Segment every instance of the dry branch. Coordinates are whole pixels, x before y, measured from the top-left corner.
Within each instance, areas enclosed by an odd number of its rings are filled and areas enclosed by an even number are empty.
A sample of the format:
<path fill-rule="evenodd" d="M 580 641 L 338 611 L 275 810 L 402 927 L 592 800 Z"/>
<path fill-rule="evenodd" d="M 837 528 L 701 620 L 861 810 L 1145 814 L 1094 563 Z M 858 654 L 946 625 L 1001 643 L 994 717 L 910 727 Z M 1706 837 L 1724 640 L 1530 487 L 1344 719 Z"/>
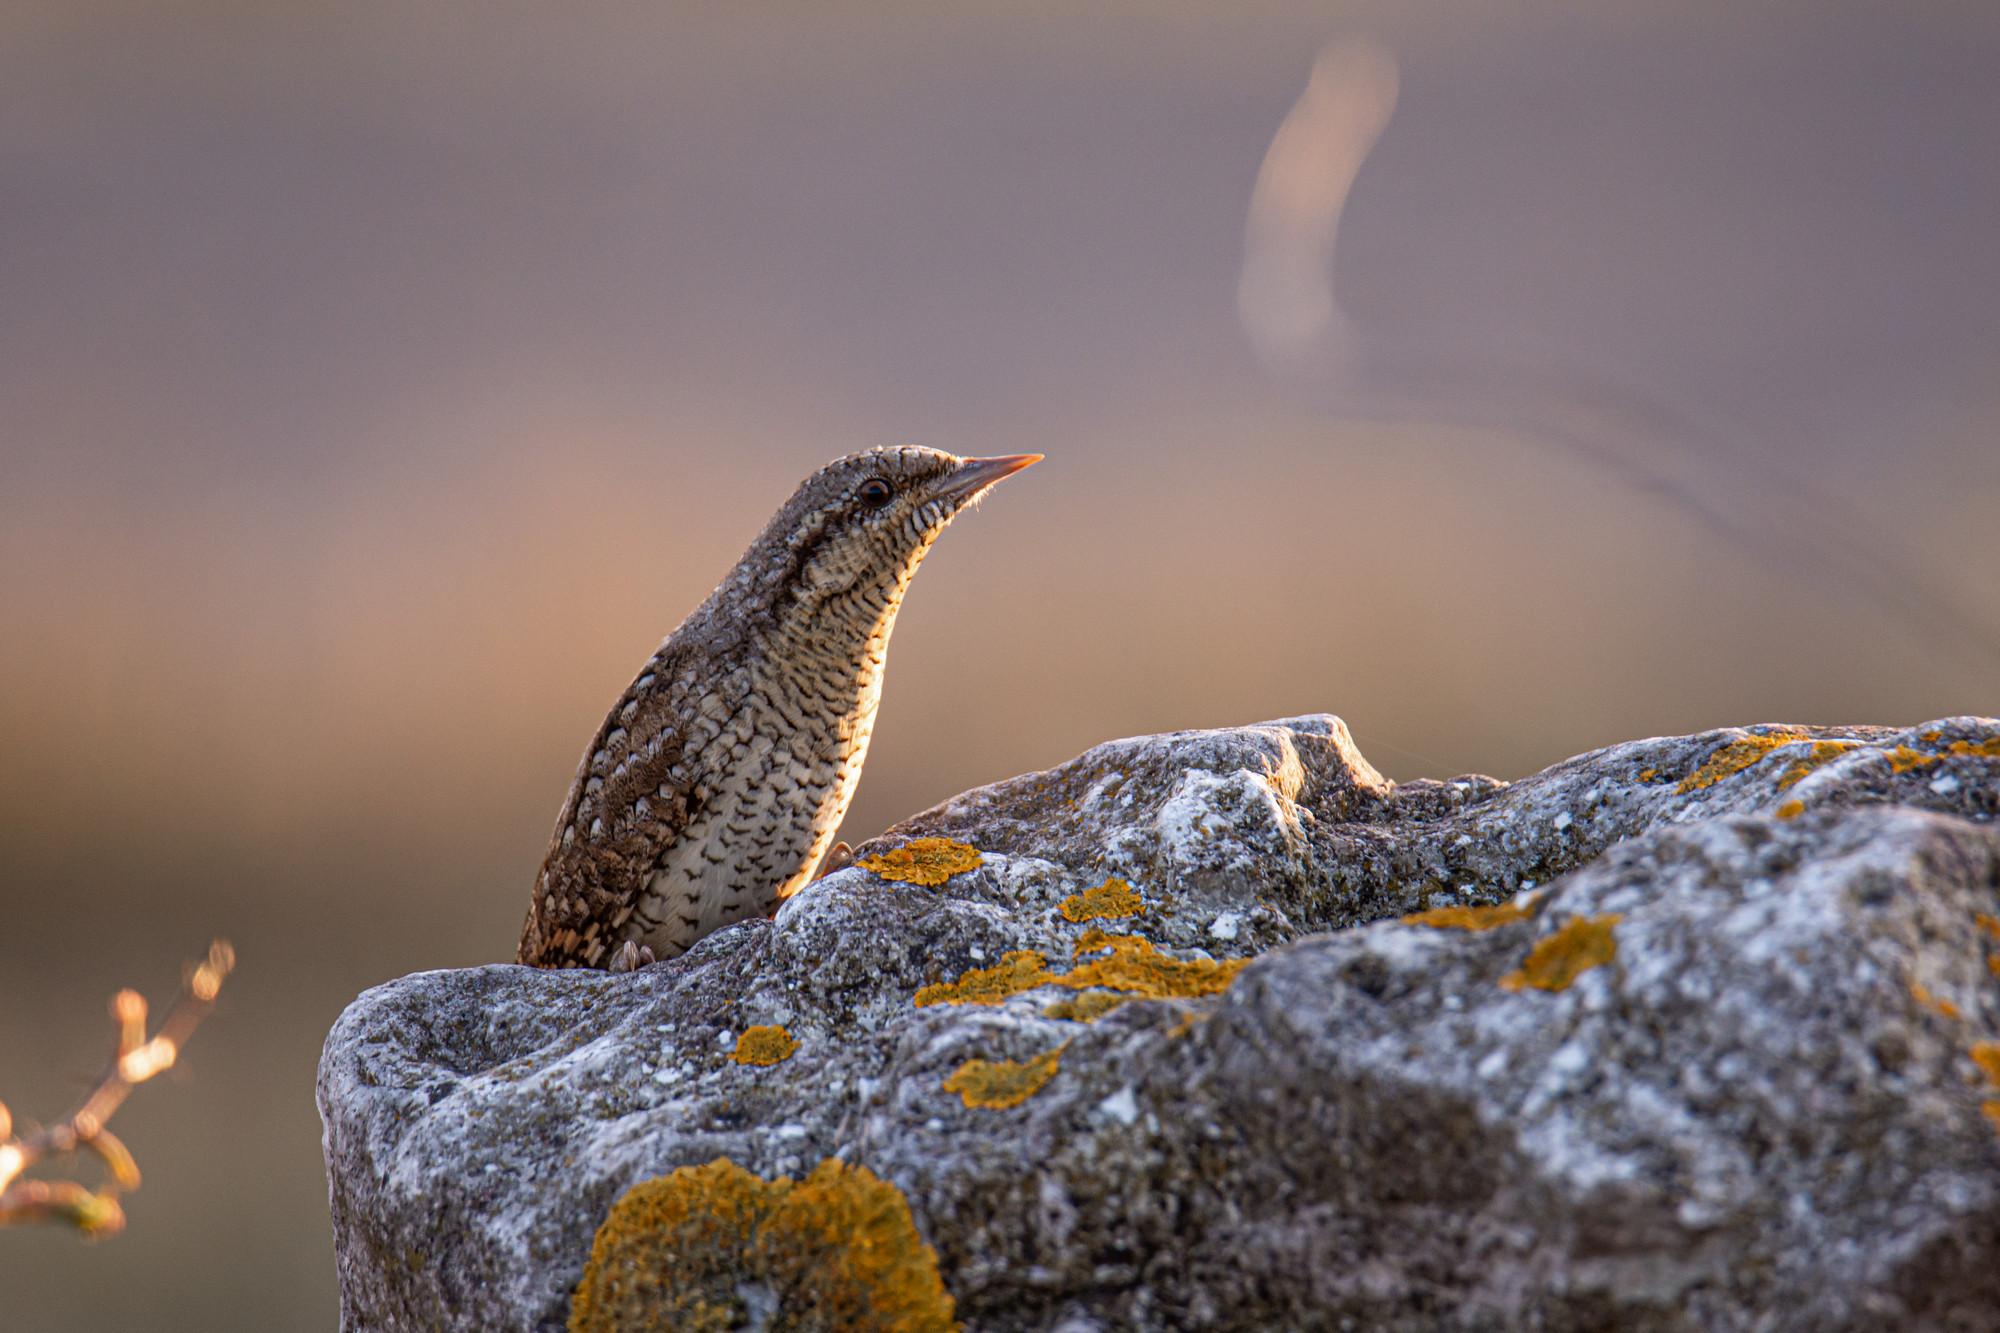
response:
<path fill-rule="evenodd" d="M 68 1224 L 90 1238 L 113 1234 L 123 1228 L 125 1218 L 117 1196 L 138 1187 L 141 1175 L 131 1152 L 105 1125 L 134 1087 L 173 1065 L 190 1034 L 212 1008 L 223 979 L 235 965 L 234 951 L 226 941 L 212 941 L 205 959 L 188 970 L 181 994 L 153 1037 L 146 1034 L 148 1010 L 144 997 L 129 989 L 120 991 L 111 1001 L 111 1014 L 118 1027 L 117 1045 L 109 1068 L 79 1107 L 60 1122 L 16 1138 L 8 1108 L 0 1102 L 0 1226 L 46 1223 Z M 94 1189 L 70 1180 L 18 1180 L 22 1173 L 41 1161 L 81 1151 L 92 1153 L 102 1164 L 107 1180 Z"/>

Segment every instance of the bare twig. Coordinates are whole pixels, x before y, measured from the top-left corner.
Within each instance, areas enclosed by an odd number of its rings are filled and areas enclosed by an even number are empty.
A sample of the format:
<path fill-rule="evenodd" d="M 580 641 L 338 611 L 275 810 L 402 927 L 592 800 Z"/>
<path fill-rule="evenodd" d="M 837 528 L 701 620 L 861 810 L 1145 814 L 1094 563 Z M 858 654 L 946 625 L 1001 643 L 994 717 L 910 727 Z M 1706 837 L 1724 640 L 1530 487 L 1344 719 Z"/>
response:
<path fill-rule="evenodd" d="M 117 1196 L 140 1185 L 140 1172 L 130 1151 L 105 1125 L 135 1086 L 171 1067 L 190 1034 L 212 1008 L 222 981 L 235 965 L 234 951 L 226 941 L 212 941 L 205 959 L 188 971 L 182 992 L 155 1035 L 146 1036 L 147 1003 L 135 990 L 122 990 L 112 999 L 111 1014 L 118 1027 L 117 1046 L 109 1068 L 83 1103 L 64 1120 L 18 1138 L 13 1135 L 12 1116 L 0 1102 L 0 1226 L 53 1223 L 68 1224 L 90 1238 L 117 1233 L 126 1221 Z M 95 1189 L 72 1181 L 17 1180 L 23 1172 L 42 1160 L 74 1153 L 81 1149 L 98 1157 L 108 1179 Z"/>

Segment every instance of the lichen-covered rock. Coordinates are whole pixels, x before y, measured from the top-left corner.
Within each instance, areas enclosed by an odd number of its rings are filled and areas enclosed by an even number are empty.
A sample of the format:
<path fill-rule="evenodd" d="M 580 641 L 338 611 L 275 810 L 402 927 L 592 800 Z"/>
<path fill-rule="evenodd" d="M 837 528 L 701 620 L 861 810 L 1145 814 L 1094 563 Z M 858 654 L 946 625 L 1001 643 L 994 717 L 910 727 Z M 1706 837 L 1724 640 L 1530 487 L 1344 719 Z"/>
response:
<path fill-rule="evenodd" d="M 329 1036 L 319 1078 L 345 1324 L 349 1329 L 562 1329 L 596 1241 L 680 1272 L 746 1275 L 700 1288 L 703 1327 L 864 1328 L 873 1317 L 802 1293 L 848 1289 L 783 1246 L 814 1214 L 803 1182 L 772 1242 L 704 1223 L 643 1235 L 652 1185 L 599 1237 L 614 1204 L 643 1182 L 699 1166 L 733 1182 L 831 1180 L 846 1164 L 900 1192 L 962 1322 L 973 1329 L 1536 1327 L 1552 1329 L 1991 1327 L 2000 1289 L 2000 720 L 1961 717 L 1910 729 L 1759 727 L 1636 742 L 1581 756 L 1524 781 L 1385 782 L 1360 756 L 1337 718 L 1112 742 L 1060 768 L 970 792 L 889 832 L 777 913 L 712 935 L 681 958 L 627 975 L 495 967 L 415 975 L 363 994 Z"/>
<path fill-rule="evenodd" d="M 752 1323 L 776 1333 L 812 1328 L 892 1328 L 914 1333 L 948 1333 L 954 1326 L 952 1300 L 939 1281 L 935 1254 L 918 1236 L 904 1196 L 863 1168 L 828 1159 L 801 1183 L 782 1177 L 772 1183 L 721 1159 L 702 1167 L 686 1167 L 636 1186 L 621 1198 L 598 1233 L 572 1303 L 570 1326 L 574 1333 L 617 1333 L 629 1329 L 727 1330 Z"/>

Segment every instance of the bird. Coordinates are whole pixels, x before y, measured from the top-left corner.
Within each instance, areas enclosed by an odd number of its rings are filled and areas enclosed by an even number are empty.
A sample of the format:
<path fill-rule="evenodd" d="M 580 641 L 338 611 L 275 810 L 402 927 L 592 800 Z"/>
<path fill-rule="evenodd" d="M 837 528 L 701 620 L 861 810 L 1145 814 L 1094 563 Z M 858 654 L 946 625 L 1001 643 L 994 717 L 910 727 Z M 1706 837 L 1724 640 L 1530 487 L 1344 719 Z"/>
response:
<path fill-rule="evenodd" d="M 766 915 L 811 879 L 828 852 L 860 778 L 880 701 L 888 644 L 909 582 L 946 525 L 1000 481 L 1041 460 L 1040 453 L 966 458 L 929 447 L 871 449 L 834 460 L 804 480 L 713 592 L 665 639 L 610 710 L 582 757 L 538 871 L 516 961 L 544 968 L 602 968 L 620 973 L 678 956 L 707 934 L 748 917 Z"/>

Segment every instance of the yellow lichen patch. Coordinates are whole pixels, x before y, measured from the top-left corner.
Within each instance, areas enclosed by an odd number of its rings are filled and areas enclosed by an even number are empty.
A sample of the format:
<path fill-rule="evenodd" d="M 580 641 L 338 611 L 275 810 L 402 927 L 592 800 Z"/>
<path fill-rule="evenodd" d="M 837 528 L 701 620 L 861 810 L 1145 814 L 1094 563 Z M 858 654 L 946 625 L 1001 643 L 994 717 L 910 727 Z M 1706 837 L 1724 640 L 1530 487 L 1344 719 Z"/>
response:
<path fill-rule="evenodd" d="M 1405 924 L 1479 932 L 1533 919 L 1537 897 L 1530 897 L 1523 902 L 1510 902 L 1486 906 L 1464 905 L 1445 906 L 1403 916 L 1400 921 Z"/>
<path fill-rule="evenodd" d="M 1151 942 L 1139 936 L 1106 936 L 1096 947 L 1110 949 L 1109 956 L 1078 965 L 1066 974 L 1051 979 L 1056 984 L 1074 988 L 1101 987 L 1145 998 L 1191 998 L 1222 993 L 1249 962 L 1248 958 L 1218 961 L 1209 959 L 1184 960 L 1158 953 Z"/>
<path fill-rule="evenodd" d="M 1639 781 L 1648 783 L 1654 781 L 1657 776 L 1657 768 L 1648 767 L 1640 770 L 1637 776 Z"/>
<path fill-rule="evenodd" d="M 1777 818 L 1783 820 L 1791 820 L 1802 814 L 1805 808 L 1803 802 L 1796 800 L 1789 800 L 1778 806 L 1775 812 Z"/>
<path fill-rule="evenodd" d="M 982 864 L 981 852 L 968 844 L 945 838 L 927 837 L 915 839 L 886 853 L 863 858 L 857 863 L 885 879 L 925 886 L 940 886 L 951 876 L 974 869 Z"/>
<path fill-rule="evenodd" d="M 914 1002 L 919 1007 L 942 1003 L 996 1005 L 1013 996 L 1049 983 L 1053 979 L 1043 955 L 1036 951 L 1021 950 L 1005 953 L 1001 962 L 993 967 L 969 970 L 954 982 L 926 985 L 916 992 Z"/>
<path fill-rule="evenodd" d="M 1136 997 L 1105 990 L 1090 990 L 1069 999 L 1056 1002 L 1044 1010 L 1044 1016 L 1054 1019 L 1090 1023 L 1130 1001 Z"/>
<path fill-rule="evenodd" d="M 1788 789 L 1802 780 L 1812 772 L 1839 755 L 1855 748 L 1860 743 L 1852 741 L 1817 741 L 1805 757 L 1794 761 L 1777 780 L 1777 787 L 1781 790 Z"/>
<path fill-rule="evenodd" d="M 1989 971 L 1993 973 L 1996 977 L 2000 977 L 2000 955 L 1989 955 L 1986 960 Z"/>
<path fill-rule="evenodd" d="M 1976 926 L 1982 931 L 1996 939 L 2000 939 L 2000 917 L 1984 913 L 1976 913 L 1974 919 Z"/>
<path fill-rule="evenodd" d="M 1755 765 L 1773 750 L 1809 738 L 1804 730 L 1796 727 L 1786 727 L 1751 735 L 1723 746 L 1712 752 L 1702 766 L 1679 782 L 1677 791 L 1682 794 L 1706 788 Z"/>
<path fill-rule="evenodd" d="M 917 990 L 913 1001 L 919 1008 L 935 1004 L 998 1004 L 1015 995 L 1044 986 L 1057 986 L 1077 990 L 1100 988 L 1143 999 L 1191 998 L 1222 993 L 1250 960 L 1181 959 L 1159 953 L 1147 939 L 1130 935 L 1109 935 L 1096 928 L 1085 931 L 1075 944 L 1076 956 L 1108 950 L 1109 956 L 1080 963 L 1066 973 L 1051 973 L 1043 956 L 1035 951 L 1011 951 L 994 967 L 970 970 L 953 982 L 928 985 Z"/>
<path fill-rule="evenodd" d="M 1019 1105 L 1046 1085 L 1058 1071 L 1061 1056 L 1066 1044 L 1024 1062 L 971 1059 L 961 1064 L 943 1083 L 944 1091 L 957 1093 L 968 1108 L 1005 1109 Z"/>
<path fill-rule="evenodd" d="M 1535 944 L 1521 968 L 1504 976 L 1500 983 L 1505 989 L 1518 990 L 1529 987 L 1550 991 L 1566 990 L 1583 972 L 1613 961 L 1617 952 L 1613 929 L 1622 919 L 1622 914 L 1613 913 L 1594 917 L 1577 917 Z"/>
<path fill-rule="evenodd" d="M 1971 1058 L 1981 1071 L 1990 1086 L 2000 1087 L 2000 1041 L 1989 1041 L 1975 1042 L 1970 1049 Z M 1986 1099 L 1981 1104 L 1981 1111 L 2000 1132 L 2000 1099 Z"/>
<path fill-rule="evenodd" d="M 575 1290 L 568 1327 L 572 1333 L 606 1333 L 639 1328 L 725 1330 L 749 1326 L 754 1316 L 769 1329 L 852 1330 L 890 1329 L 911 1333 L 940 1333 L 955 1329 L 954 1302 L 939 1278 L 935 1253 L 919 1236 L 902 1193 L 864 1168 L 828 1158 L 800 1183 L 784 1177 L 768 1182 L 720 1157 L 711 1163 L 639 1183 L 618 1200 L 596 1234 L 590 1259 Z M 777 1310 L 752 1311 L 750 1299 L 776 1300 Z"/>
<path fill-rule="evenodd" d="M 1884 752 L 1893 774 L 1900 774 L 1922 768 L 1951 757 L 2000 758 L 2000 736 L 1979 742 L 1954 741 L 1937 754 L 1928 754 L 1908 746 L 1901 745 Z M 1922 739 L 1933 742 L 1939 733 L 1924 733 Z"/>
<path fill-rule="evenodd" d="M 1100 928 L 1092 928 L 1083 932 L 1076 940 L 1073 947 L 1073 957 L 1080 958 L 1087 953 L 1100 951 L 1108 947 L 1113 940 L 1126 937 L 1114 936 Z"/>
<path fill-rule="evenodd" d="M 789 1058 L 797 1051 L 799 1044 L 783 1026 L 758 1025 L 747 1028 L 738 1039 L 731 1059 L 740 1064 L 765 1066 L 777 1064 Z"/>
<path fill-rule="evenodd" d="M 1921 983 L 1911 981 L 1908 987 L 1909 993 L 1916 1002 L 1927 1009 L 1949 1019 L 1956 1019 L 1960 1017 L 1960 1011 L 1951 1001 L 1933 996 Z"/>
<path fill-rule="evenodd" d="M 1885 752 L 1892 773 L 1899 774 L 1911 771 L 1938 762 L 1940 756 L 1924 753 L 1907 746 L 1899 746 Z"/>
<path fill-rule="evenodd" d="M 2000 1041 L 1986 1040 L 1973 1043 L 1969 1052 L 1972 1059 L 1985 1076 L 1989 1084 L 2000 1088 Z"/>
<path fill-rule="evenodd" d="M 1064 899 L 1059 905 L 1062 915 L 1071 922 L 1099 919 L 1126 918 L 1145 913 L 1145 905 L 1139 894 L 1122 879 L 1111 877 L 1099 886 L 1081 891 Z"/>

